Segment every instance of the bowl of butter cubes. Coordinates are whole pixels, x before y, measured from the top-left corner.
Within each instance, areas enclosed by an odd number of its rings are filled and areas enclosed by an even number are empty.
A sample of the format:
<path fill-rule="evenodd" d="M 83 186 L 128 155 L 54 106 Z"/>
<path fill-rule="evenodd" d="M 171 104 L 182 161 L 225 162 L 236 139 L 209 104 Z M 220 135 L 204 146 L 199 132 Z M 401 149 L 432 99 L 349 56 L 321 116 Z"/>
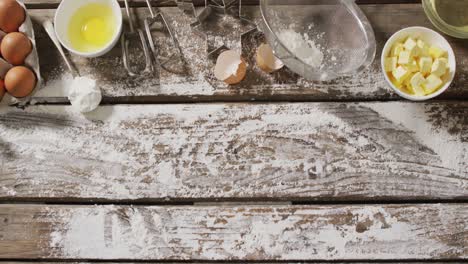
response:
<path fill-rule="evenodd" d="M 381 60 L 381 66 L 386 80 L 395 92 L 404 98 L 414 101 L 424 101 L 438 96 L 448 89 L 455 76 L 456 66 L 456 62 L 454 52 L 447 40 L 440 34 L 430 29 L 422 27 L 409 27 L 396 32 L 387 42 L 383 50 Z"/>

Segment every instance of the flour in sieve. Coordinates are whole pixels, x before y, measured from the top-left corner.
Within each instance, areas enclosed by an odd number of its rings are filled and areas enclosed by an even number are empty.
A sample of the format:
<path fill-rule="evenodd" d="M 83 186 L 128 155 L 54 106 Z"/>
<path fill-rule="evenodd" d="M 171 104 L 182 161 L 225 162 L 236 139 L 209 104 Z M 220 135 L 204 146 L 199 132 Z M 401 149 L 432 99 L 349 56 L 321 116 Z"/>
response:
<path fill-rule="evenodd" d="M 316 68 L 320 68 L 322 64 L 324 56 L 313 40 L 311 40 L 307 34 L 302 35 L 292 29 L 286 29 L 279 32 L 278 37 L 286 46 L 293 53 L 301 59 L 306 63 Z"/>

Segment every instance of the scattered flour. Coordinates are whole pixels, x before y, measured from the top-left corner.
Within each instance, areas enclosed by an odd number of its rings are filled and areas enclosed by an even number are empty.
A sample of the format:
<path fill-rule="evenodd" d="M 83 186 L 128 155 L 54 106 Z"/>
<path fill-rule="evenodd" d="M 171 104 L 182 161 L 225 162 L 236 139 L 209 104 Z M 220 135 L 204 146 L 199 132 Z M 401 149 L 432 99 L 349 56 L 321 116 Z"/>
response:
<path fill-rule="evenodd" d="M 295 206 L 286 208 L 281 206 L 260 207 L 256 206 L 231 207 L 227 206 L 222 209 L 210 206 L 190 207 L 142 207 L 97 206 L 93 207 L 76 207 L 69 209 L 49 208 L 47 214 L 55 224 L 48 238 L 48 247 L 54 249 L 49 257 L 55 258 L 122 259 L 194 259 L 207 260 L 264 258 L 282 260 L 315 259 L 335 259 L 390 258 L 396 255 L 401 258 L 424 258 L 434 254 L 442 254 L 454 248 L 436 237 L 441 234 L 428 234 L 424 228 L 430 223 L 422 221 L 408 221 L 412 214 L 421 215 L 423 209 L 415 210 L 410 207 L 398 209 L 382 206 L 360 206 L 340 207 L 326 206 L 315 208 Z M 428 205 L 428 210 L 441 210 L 440 218 L 433 220 L 444 230 L 451 222 L 444 223 L 444 210 L 435 205 Z"/>
<path fill-rule="evenodd" d="M 72 75 L 73 74 L 71 74 L 67 72 L 62 73 L 64 74 L 60 74 L 54 78 L 48 80 L 42 88 L 37 90 L 37 92 L 35 92 L 34 97 L 67 97 L 69 93 L 69 91 L 74 79 Z"/>
<path fill-rule="evenodd" d="M 433 124 L 427 120 L 428 113 L 425 113 L 429 110 L 430 105 L 403 103 L 393 103 L 398 104 L 392 107 L 388 107 L 384 104 L 379 103 L 377 104 L 372 104 L 371 108 L 379 113 L 381 116 L 386 118 L 396 124 L 400 124 L 410 131 L 414 132 L 417 138 L 426 146 L 437 153 L 437 156 L 441 159 L 441 163 L 436 165 L 452 169 L 458 173 L 468 173 L 468 169 L 465 156 L 468 150 L 467 145 L 460 142 L 459 135 L 452 135 L 447 132 L 446 128 L 438 130 L 434 129 Z"/>

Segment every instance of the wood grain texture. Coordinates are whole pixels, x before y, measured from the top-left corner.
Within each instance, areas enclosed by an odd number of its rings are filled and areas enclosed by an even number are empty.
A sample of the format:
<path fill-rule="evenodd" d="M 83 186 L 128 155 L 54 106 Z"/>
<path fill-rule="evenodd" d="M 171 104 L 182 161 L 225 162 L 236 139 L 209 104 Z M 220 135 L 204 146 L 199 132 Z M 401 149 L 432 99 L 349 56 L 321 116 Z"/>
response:
<path fill-rule="evenodd" d="M 22 0 L 27 6 L 29 8 L 56 8 L 61 0 Z M 419 0 L 357 0 L 356 2 L 359 4 L 402 4 L 419 3 Z M 176 6 L 176 1 L 174 0 L 152 0 L 153 6 Z M 133 0 L 128 3 L 132 6 L 146 6 L 145 0 Z M 241 2 L 245 5 L 258 5 L 260 0 L 244 0 Z M 192 2 L 197 6 L 203 6 L 206 2 L 203 0 L 193 0 Z M 122 7 L 124 7 L 124 1 L 118 0 Z"/>
<path fill-rule="evenodd" d="M 292 101 L 341 100 L 384 100 L 400 98 L 387 86 L 380 69 L 380 52 L 387 38 L 396 31 L 404 27 L 416 25 L 432 27 L 419 4 L 392 5 L 363 5 L 363 10 L 369 18 L 374 28 L 378 42 L 378 53 L 372 66 L 363 73 L 326 83 L 306 81 L 285 69 L 273 75 L 267 75 L 257 68 L 253 59 L 255 50 L 262 37 L 255 34 L 246 38 L 242 47 L 244 55 L 248 59 L 251 68 L 245 81 L 235 86 L 228 86 L 215 80 L 212 74 L 212 64 L 205 56 L 206 47 L 203 36 L 194 32 L 189 25 L 193 20 L 176 7 L 161 8 L 174 28 L 188 66 L 187 75 L 182 76 L 163 71 L 157 76 L 153 75 L 134 78 L 128 77 L 121 63 L 121 53 L 119 45 L 105 56 L 97 59 L 72 58 L 82 75 L 91 75 L 97 79 L 106 97 L 105 102 L 114 103 L 153 102 L 196 102 L 203 101 L 288 100 Z M 60 82 L 64 77 L 66 67 L 44 31 L 39 25 L 42 20 L 53 17 L 54 10 L 32 10 L 31 14 L 36 23 L 37 40 L 40 53 L 41 67 L 43 74 L 49 82 L 44 90 L 36 96 L 41 97 L 60 97 L 64 102 L 70 82 Z M 452 99 L 468 99 L 468 49 L 463 41 L 449 38 L 458 59 L 456 79 L 453 85 L 441 98 Z M 260 20 L 258 7 L 249 7 L 246 12 L 257 21 Z M 226 41 L 235 46 L 241 45 L 239 40 L 226 33 Z M 137 14 L 141 22 L 148 14 L 145 8 L 139 8 Z M 161 43 L 167 43 L 168 38 L 160 34 Z M 43 98 L 39 101 L 48 101 Z M 136 59 L 141 58 L 137 54 Z"/>
<path fill-rule="evenodd" d="M 62 261 L 64 262 L 56 261 L 51 262 L 43 261 L 35 261 L 35 263 L 40 264 L 66 264 L 71 262 Z M 0 263 L 5 264 L 29 264 L 32 262 L 10 261 L 1 261 L 0 259 Z M 373 263 L 380 264 L 388 263 L 391 264 L 407 264 L 408 262 L 387 261 L 383 262 L 374 261 Z M 73 261 L 73 263 L 78 264 L 95 264 L 102 263 L 104 262 L 77 261 Z M 432 261 L 431 263 L 436 264 L 446 264 L 451 263 L 460 264 L 465 263 L 461 261 L 439 262 Z M 122 261 L 117 262 L 107 261 L 103 263 L 114 264 L 120 263 L 125 264 L 137 264 L 142 262 L 120 262 Z M 197 261 L 196 263 L 203 264 L 222 264 L 227 262 L 216 262 L 212 261 L 208 262 Z M 163 263 L 170 264 L 168 263 L 176 264 L 181 262 L 158 262 L 146 261 L 143 263 L 154 264 Z M 414 261 L 410 263 L 419 264 L 428 263 L 423 261 L 420 262 Z M 283 263 L 296 264 L 300 264 L 303 262 L 281 262 Z M 343 264 L 350 263 L 345 261 L 342 262 L 336 261 L 333 262 L 339 264 Z M 267 264 L 273 262 L 260 262 L 256 261 L 255 263 L 262 264 Z M 365 264 L 369 262 L 352 262 L 358 264 Z M 314 262 L 320 264 L 325 264 L 329 262 Z"/>
<path fill-rule="evenodd" d="M 390 102 L 386 103 L 336 103 L 137 105 L 103 106 L 94 113 L 84 116 L 75 113 L 69 106 L 33 106 L 23 110 L 0 107 L 0 197 L 4 200 L 27 200 L 36 199 L 50 201 L 116 200 L 149 201 L 186 200 L 191 201 L 243 199 L 344 201 L 363 201 L 389 199 L 468 199 L 468 103 L 425 103 L 419 104 Z"/>
<path fill-rule="evenodd" d="M 443 204 L 423 205 L 287 206 L 189 207 L 76 206 L 10 205 L 0 205 L 0 218 L 3 223 L 0 227 L 0 258 L 68 259 L 105 260 L 213 260 L 284 260 L 288 261 L 313 260 L 362 260 L 409 259 L 460 260 L 468 258 L 468 204 Z"/>

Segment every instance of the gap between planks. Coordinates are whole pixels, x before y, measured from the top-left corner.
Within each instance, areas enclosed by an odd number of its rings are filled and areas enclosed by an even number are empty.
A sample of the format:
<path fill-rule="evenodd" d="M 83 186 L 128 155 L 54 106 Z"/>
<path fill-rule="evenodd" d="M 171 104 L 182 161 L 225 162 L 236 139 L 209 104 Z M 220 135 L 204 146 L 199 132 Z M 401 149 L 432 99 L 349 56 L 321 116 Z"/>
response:
<path fill-rule="evenodd" d="M 35 205 L 75 205 L 79 206 L 94 205 L 139 206 L 192 206 L 215 205 L 219 206 L 230 205 L 318 205 L 379 205 L 392 204 L 396 205 L 419 204 L 459 204 L 468 202 L 468 198 L 454 199 L 423 199 L 403 198 L 397 198 L 385 200 L 381 200 L 377 199 L 373 200 L 349 200 L 333 200 L 329 201 L 319 200 L 313 200 L 301 198 L 292 199 L 290 198 L 277 198 L 271 197 L 263 198 L 221 198 L 213 199 L 209 198 L 201 199 L 186 199 L 174 198 L 170 200 L 158 199 L 117 200 L 97 199 L 72 198 L 68 197 L 40 198 L 17 198 L 13 197 L 5 198 L 0 198 L 0 204 L 11 204 L 22 205 L 26 204 Z"/>
<path fill-rule="evenodd" d="M 314 264 L 331 264 L 329 263 L 338 264 L 439 264 L 468 263 L 458 260 L 445 260 L 442 262 L 438 260 L 408 260 L 404 261 L 398 260 L 366 260 L 360 261 L 346 260 L 348 261 L 340 260 L 318 261 L 303 261 L 299 262 L 283 261 L 244 261 L 192 261 L 188 260 L 184 261 L 160 261 L 134 260 L 130 261 L 122 260 L 114 260 L 110 261 L 106 260 L 94 261 L 89 261 L 80 259 L 76 260 L 50 259 L 46 261 L 39 259 L 6 259 L 4 260 L 0 260 L 0 264 L 29 264 L 33 263 L 38 264 L 66 264 L 70 263 L 77 264 L 141 264 L 180 264 L 186 263 L 209 264 L 243 263 L 262 264 L 280 263 L 289 264 L 316 263 Z"/>
<path fill-rule="evenodd" d="M 355 261 L 351 260 L 345 261 L 341 260 L 319 261 L 303 261 L 299 262 L 283 261 L 243 261 L 189 261 L 191 260 L 183 261 L 160 261 L 134 260 L 130 262 L 123 260 L 114 260 L 110 261 L 106 260 L 96 261 L 77 260 L 49 259 L 46 261 L 39 259 L 30 259 L 10 260 L 4 259 L 6 260 L 0 260 L 0 264 L 29 264 L 33 263 L 38 264 L 67 264 L 69 263 L 80 264 L 133 264 L 139 263 L 145 264 L 158 264 L 162 263 L 169 264 L 178 264 L 189 263 L 208 264 L 245 263 L 268 264 L 275 263 L 296 264 L 307 263 L 324 264 L 328 264 L 332 263 L 337 264 L 430 264 L 441 264 L 466 263 L 459 260 L 446 260 L 442 262 L 437 260 L 409 260 L 405 261 L 395 260 L 384 260 L 386 261 L 378 260 L 371 260 Z"/>

